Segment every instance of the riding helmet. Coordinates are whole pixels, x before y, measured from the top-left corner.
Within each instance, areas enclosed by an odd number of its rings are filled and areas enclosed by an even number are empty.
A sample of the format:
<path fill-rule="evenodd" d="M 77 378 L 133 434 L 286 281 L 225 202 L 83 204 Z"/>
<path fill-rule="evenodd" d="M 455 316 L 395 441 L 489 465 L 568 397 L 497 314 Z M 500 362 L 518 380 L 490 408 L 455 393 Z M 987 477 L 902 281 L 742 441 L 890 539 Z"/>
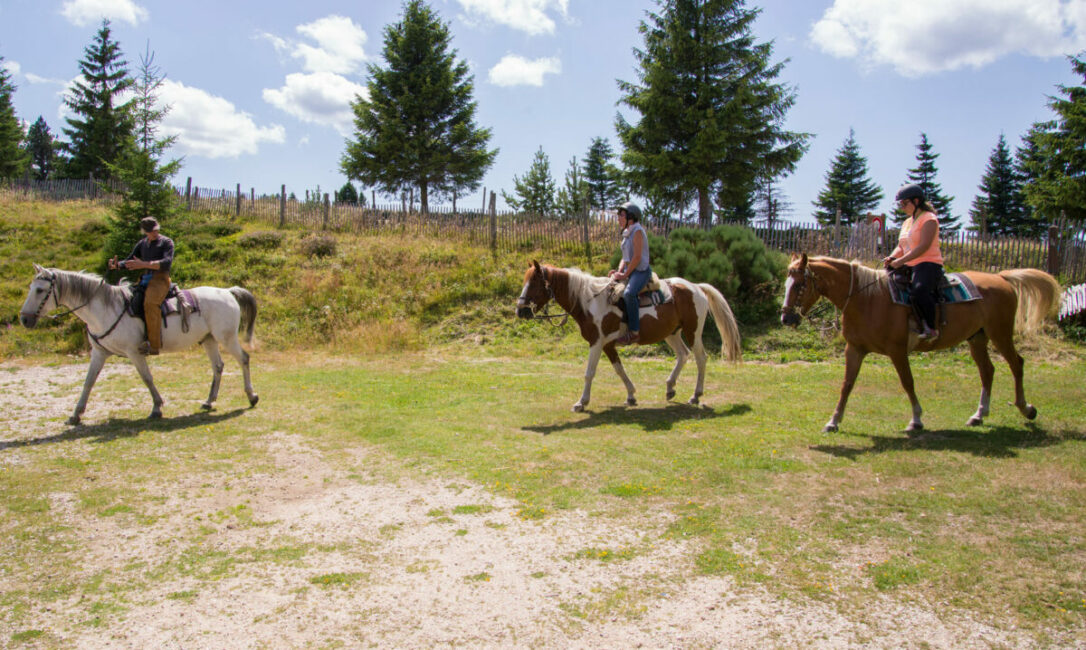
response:
<path fill-rule="evenodd" d="M 628 201 L 620 205 L 616 209 L 626 211 L 627 219 L 636 222 L 640 221 L 642 215 L 639 207 L 634 203 Z"/>
<path fill-rule="evenodd" d="M 918 199 L 921 201 L 925 201 L 925 195 L 924 191 L 920 185 L 914 183 L 910 183 L 903 186 L 899 189 L 895 197 L 895 201 L 900 201 L 912 199 Z"/>

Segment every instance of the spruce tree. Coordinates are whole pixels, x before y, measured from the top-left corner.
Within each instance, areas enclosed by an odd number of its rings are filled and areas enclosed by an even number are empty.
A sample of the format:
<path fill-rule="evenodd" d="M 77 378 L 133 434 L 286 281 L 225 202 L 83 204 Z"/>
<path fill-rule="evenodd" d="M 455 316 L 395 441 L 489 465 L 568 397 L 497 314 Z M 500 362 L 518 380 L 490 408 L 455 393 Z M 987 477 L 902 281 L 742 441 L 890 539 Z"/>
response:
<path fill-rule="evenodd" d="M 960 220 L 951 214 L 951 203 L 955 197 L 944 195 L 940 184 L 936 182 L 935 178 L 938 172 L 935 162 L 939 155 L 932 153 L 932 147 L 925 133 L 921 133 L 921 141 L 917 148 L 917 167 L 908 170 L 906 183 L 915 183 L 923 189 L 926 199 L 935 209 L 940 226 L 940 234 L 944 236 L 950 236 L 956 233 L 960 228 Z M 908 216 L 896 207 L 892 214 L 892 218 L 895 223 L 900 225 Z"/>
<path fill-rule="evenodd" d="M 359 204 L 359 195 L 353 184 L 348 181 L 340 189 L 335 192 L 335 202 L 340 204 L 355 205 Z"/>
<path fill-rule="evenodd" d="M 868 178 L 867 161 L 861 153 L 855 138 L 854 130 L 850 129 L 849 137 L 838 152 L 826 177 L 826 187 L 812 204 L 818 209 L 812 214 L 822 225 L 831 225 L 835 223 L 837 208 L 841 209 L 841 224 L 846 225 L 862 220 L 869 211 L 873 210 L 884 197 L 882 189 Z"/>
<path fill-rule="evenodd" d="M 451 35 L 448 25 L 422 0 L 409 0 L 404 6 L 401 21 L 385 27 L 383 55 L 387 66 L 369 65 L 369 99 L 359 97 L 352 105 L 355 116 L 355 140 L 349 140 L 340 161 L 341 169 L 347 177 L 393 194 L 405 187 L 419 187 L 422 212 L 428 212 L 430 191 L 460 192 L 477 187 L 496 156 L 497 149 L 487 150 L 492 131 L 476 126 L 473 79 L 465 62 L 456 60 L 456 50 L 450 49 Z"/>
<path fill-rule="evenodd" d="M 564 186 L 558 190 L 555 203 L 555 210 L 561 216 L 569 218 L 579 216 L 589 201 L 590 187 L 576 157 L 572 157 L 564 178 Z"/>
<path fill-rule="evenodd" d="M 10 74 L 3 64 L 3 57 L 0 57 L 0 179 L 20 177 L 26 168 L 27 158 L 25 151 L 21 146 L 24 136 L 22 125 L 14 112 L 13 97 L 16 86 L 12 83 Z"/>
<path fill-rule="evenodd" d="M 555 194 L 556 184 L 551 175 L 549 160 L 541 145 L 533 157 L 533 161 L 522 181 L 514 174 L 514 195 L 507 194 L 503 189 L 500 194 L 512 210 L 547 216 L 553 212 L 555 205 Z"/>
<path fill-rule="evenodd" d="M 640 195 L 682 195 L 696 190 L 700 223 L 706 227 L 713 218 L 712 196 L 716 195 L 720 212 L 727 214 L 748 209 L 756 178 L 790 172 L 806 150 L 809 135 L 782 129 L 787 110 L 795 103 L 794 90 L 776 81 L 784 65 L 771 63 L 772 43 L 756 43 L 751 27 L 760 10 L 746 8 L 744 0 L 657 0 L 660 9 L 640 24 L 645 49 L 636 49 L 638 82 L 619 81 L 622 103 L 640 115 L 632 125 L 619 113 L 615 125 L 624 148 L 622 159 L 631 183 Z"/>
<path fill-rule="evenodd" d="M 57 151 L 57 145 L 48 125 L 40 115 L 35 122 L 29 128 L 25 145 L 25 149 L 28 155 L 33 177 L 38 180 L 44 180 L 52 177 L 56 167 Z"/>
<path fill-rule="evenodd" d="M 584 159 L 583 174 L 588 187 L 590 207 L 594 209 L 603 210 L 614 208 L 623 198 L 618 180 L 619 172 L 611 162 L 614 154 L 610 144 L 606 138 L 596 137 L 592 141 Z"/>
<path fill-rule="evenodd" d="M 974 198 L 970 215 L 974 224 L 989 235 L 1000 236 L 1035 236 L 1041 234 L 1037 222 L 1033 219 L 1022 194 L 1022 178 L 1013 161 L 1005 138 L 1002 133 L 990 156 L 979 187 L 980 193 Z"/>
<path fill-rule="evenodd" d="M 129 75 L 127 65 L 118 43 L 112 40 L 109 20 L 104 20 L 92 43 L 84 49 L 84 58 L 79 62 L 82 78 L 74 83 L 73 91 L 63 99 L 74 115 L 66 119 L 70 127 L 62 129 L 70 141 L 66 145 L 69 155 L 66 172 L 72 178 L 86 178 L 92 175 L 99 179 L 110 178 L 109 165 L 117 162 L 132 145 L 133 130 L 132 101 L 117 103 L 135 82 Z"/>

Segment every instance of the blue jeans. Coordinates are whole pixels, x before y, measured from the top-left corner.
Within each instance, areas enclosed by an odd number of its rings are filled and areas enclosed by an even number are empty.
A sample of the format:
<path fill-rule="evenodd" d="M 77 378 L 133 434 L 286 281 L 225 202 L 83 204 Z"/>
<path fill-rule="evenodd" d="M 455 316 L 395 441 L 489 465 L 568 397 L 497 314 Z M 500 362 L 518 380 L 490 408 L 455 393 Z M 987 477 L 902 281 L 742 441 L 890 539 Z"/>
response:
<path fill-rule="evenodd" d="M 628 329 L 632 332 L 639 332 L 639 309 L 638 294 L 650 280 L 652 275 L 651 267 L 642 271 L 636 271 L 632 272 L 627 280 L 627 285 L 623 295 L 626 307 L 628 325 Z"/>

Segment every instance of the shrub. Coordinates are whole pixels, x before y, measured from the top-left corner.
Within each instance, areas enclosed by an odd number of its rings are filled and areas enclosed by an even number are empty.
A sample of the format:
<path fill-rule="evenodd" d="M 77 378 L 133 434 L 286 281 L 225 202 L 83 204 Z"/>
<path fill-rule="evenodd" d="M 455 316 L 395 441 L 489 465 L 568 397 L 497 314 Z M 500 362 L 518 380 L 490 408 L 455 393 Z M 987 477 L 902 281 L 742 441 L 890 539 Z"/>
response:
<path fill-rule="evenodd" d="M 335 255 L 337 248 L 337 244 L 335 238 L 329 235 L 313 235 L 302 240 L 299 245 L 299 252 L 308 257 L 325 257 Z"/>
<path fill-rule="evenodd" d="M 281 244 L 283 237 L 282 233 L 274 231 L 255 231 L 241 236 L 238 240 L 239 247 L 248 248 L 256 248 L 268 250 L 278 248 Z"/>
<path fill-rule="evenodd" d="M 225 222 L 218 222 L 204 225 L 199 229 L 215 237 L 226 237 L 237 233 L 241 231 L 242 227 L 238 224 Z"/>

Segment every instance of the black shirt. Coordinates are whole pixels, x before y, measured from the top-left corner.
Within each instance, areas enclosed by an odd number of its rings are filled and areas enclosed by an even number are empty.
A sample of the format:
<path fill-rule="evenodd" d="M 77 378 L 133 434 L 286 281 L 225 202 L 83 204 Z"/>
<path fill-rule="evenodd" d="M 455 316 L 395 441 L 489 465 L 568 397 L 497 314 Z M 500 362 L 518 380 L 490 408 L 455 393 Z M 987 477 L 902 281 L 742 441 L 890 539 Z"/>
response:
<path fill-rule="evenodd" d="M 152 242 L 145 237 L 138 242 L 130 255 L 124 261 L 136 259 L 146 262 L 159 262 L 161 271 L 168 272 L 172 264 L 174 253 L 174 242 L 170 238 L 160 234 L 157 239 Z"/>

